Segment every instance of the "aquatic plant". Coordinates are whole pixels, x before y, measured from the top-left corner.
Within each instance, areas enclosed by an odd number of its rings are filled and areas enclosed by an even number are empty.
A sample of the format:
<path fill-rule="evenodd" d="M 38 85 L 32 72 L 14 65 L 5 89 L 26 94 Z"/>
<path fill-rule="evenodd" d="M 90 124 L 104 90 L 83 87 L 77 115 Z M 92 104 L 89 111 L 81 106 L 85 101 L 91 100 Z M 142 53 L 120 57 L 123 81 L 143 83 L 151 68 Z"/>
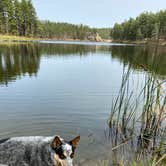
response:
<path fill-rule="evenodd" d="M 124 161 L 123 165 L 155 165 L 153 166 L 162 165 L 166 162 L 166 90 L 165 84 L 166 80 L 160 80 L 152 73 L 147 74 L 144 78 L 144 86 L 138 86 L 134 89 L 129 85 L 134 83 L 130 76 L 132 71 L 130 67 L 126 70 L 124 67 L 121 86 L 117 97 L 113 100 L 111 109 L 111 113 L 110 117 L 108 121 L 109 128 L 109 132 L 107 136 L 111 141 L 112 146 L 112 150 L 115 157 L 113 158 L 115 162 L 119 163 L 119 156 L 124 156 Z"/>

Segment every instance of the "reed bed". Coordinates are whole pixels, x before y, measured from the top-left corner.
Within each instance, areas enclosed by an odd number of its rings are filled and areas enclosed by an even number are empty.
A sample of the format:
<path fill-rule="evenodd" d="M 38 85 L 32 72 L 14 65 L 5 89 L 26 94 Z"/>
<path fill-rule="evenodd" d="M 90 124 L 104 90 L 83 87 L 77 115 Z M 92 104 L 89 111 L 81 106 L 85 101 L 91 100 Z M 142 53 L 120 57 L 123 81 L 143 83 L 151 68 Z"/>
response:
<path fill-rule="evenodd" d="M 109 127 L 109 131 L 105 136 L 111 141 L 112 147 L 112 161 L 107 165 L 115 165 L 112 163 L 117 163 L 117 165 L 121 165 L 128 166 L 130 165 L 135 166 L 162 166 L 166 165 L 166 85 L 165 87 L 166 80 L 160 80 L 152 73 L 147 74 L 144 78 L 143 82 L 144 82 L 143 86 L 135 89 L 130 87 L 133 83 L 130 78 L 132 72 L 130 67 L 126 70 L 124 67 L 121 86 L 117 96 L 112 102 L 111 113 L 108 123 Z"/>

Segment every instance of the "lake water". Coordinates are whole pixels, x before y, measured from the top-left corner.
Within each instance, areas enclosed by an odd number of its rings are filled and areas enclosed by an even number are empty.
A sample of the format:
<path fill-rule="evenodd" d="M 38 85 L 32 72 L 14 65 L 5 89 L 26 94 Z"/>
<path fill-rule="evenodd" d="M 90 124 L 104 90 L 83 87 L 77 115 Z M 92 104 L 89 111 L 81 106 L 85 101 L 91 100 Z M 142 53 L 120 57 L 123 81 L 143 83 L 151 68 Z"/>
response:
<path fill-rule="evenodd" d="M 81 135 L 81 141 L 76 156 L 76 160 L 100 159 L 105 159 L 109 158 L 110 143 L 104 135 L 108 126 L 107 121 L 109 117 L 112 100 L 117 95 L 120 85 L 124 66 L 130 65 L 133 71 L 133 76 L 134 80 L 141 81 L 143 75 L 147 75 L 151 72 L 155 73 L 160 80 L 166 78 L 166 49 L 163 47 L 150 47 L 118 44 L 114 44 L 79 42 L 38 42 L 34 43 L 20 43 L 0 44 L 0 138 L 19 136 L 24 136 L 41 135 L 46 136 L 55 135 L 59 135 L 66 139 L 70 139 L 79 134 Z"/>

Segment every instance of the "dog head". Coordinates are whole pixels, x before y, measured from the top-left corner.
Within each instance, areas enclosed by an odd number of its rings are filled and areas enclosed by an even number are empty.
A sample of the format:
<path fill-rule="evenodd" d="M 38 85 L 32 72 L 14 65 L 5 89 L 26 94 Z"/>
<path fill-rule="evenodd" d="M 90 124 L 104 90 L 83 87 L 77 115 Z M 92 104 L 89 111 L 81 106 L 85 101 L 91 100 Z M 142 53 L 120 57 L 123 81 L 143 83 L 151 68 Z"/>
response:
<path fill-rule="evenodd" d="M 68 142 L 64 140 L 63 141 L 60 137 L 56 136 L 53 140 L 51 144 L 51 146 L 54 152 L 55 152 L 54 157 L 54 165 L 57 166 L 57 165 L 60 166 L 73 166 L 73 161 L 75 150 L 77 146 L 79 141 L 80 141 L 80 136 L 78 136 L 72 140 Z"/>

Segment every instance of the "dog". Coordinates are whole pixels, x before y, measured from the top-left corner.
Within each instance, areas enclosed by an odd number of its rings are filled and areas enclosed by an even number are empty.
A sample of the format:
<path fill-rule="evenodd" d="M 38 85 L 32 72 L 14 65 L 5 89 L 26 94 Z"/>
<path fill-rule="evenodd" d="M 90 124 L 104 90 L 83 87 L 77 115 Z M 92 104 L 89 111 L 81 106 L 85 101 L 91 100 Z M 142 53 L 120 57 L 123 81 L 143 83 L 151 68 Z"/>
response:
<path fill-rule="evenodd" d="M 35 136 L 33 137 L 17 137 L 6 139 L 0 140 L 0 166 L 53 166 L 73 166 L 73 160 L 75 152 L 75 150 L 80 140 L 80 136 L 78 136 L 72 140 L 70 141 L 66 141 L 58 136 L 52 137 L 47 137 Z"/>

